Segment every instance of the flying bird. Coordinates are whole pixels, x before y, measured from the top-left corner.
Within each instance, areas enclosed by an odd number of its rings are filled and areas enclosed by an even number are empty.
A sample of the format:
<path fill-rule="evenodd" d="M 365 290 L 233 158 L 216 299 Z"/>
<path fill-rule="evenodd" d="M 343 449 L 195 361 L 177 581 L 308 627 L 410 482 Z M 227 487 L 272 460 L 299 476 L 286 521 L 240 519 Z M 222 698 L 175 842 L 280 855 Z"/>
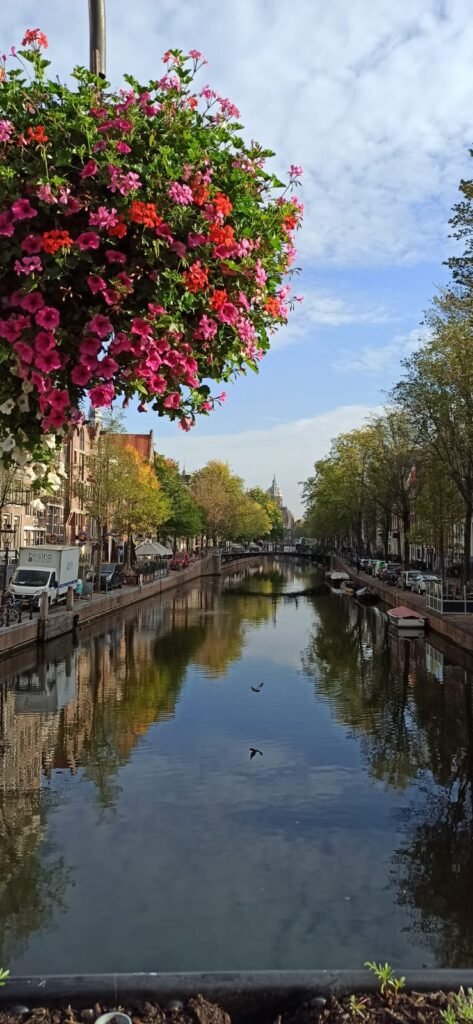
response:
<path fill-rule="evenodd" d="M 260 750 L 256 748 L 249 748 L 250 752 L 250 760 L 252 759 L 258 754 L 263 757 L 263 752 Z"/>
<path fill-rule="evenodd" d="M 251 686 L 251 688 L 252 692 L 257 693 L 259 693 L 262 689 L 264 685 L 264 682 L 262 682 L 258 685 L 260 686 L 255 687 Z"/>

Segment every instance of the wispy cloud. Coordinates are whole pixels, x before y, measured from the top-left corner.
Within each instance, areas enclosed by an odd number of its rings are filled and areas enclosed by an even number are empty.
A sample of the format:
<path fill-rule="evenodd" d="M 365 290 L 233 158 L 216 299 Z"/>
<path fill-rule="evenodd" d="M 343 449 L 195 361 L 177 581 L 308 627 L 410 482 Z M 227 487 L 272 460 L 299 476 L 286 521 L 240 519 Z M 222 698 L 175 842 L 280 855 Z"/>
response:
<path fill-rule="evenodd" d="M 264 429 L 244 431 L 232 434 L 211 435 L 201 432 L 198 425 L 190 435 L 175 434 L 158 440 L 158 447 L 163 453 L 180 461 L 188 471 L 193 471 L 211 459 L 217 459 L 229 462 L 233 470 L 243 477 L 249 486 L 258 485 L 268 488 L 275 472 L 287 503 L 294 513 L 299 515 L 301 511 L 300 493 L 298 483 L 311 475 L 315 461 L 327 452 L 332 438 L 337 434 L 359 426 L 378 409 L 365 405 L 354 405 L 337 408 L 313 417 L 286 422 Z"/>
<path fill-rule="evenodd" d="M 406 334 L 395 335 L 386 345 L 363 346 L 355 352 L 342 352 L 332 365 L 332 368 L 344 373 L 355 372 L 372 376 L 382 376 L 390 373 L 399 365 L 401 360 L 409 356 L 426 340 L 427 332 L 419 327 Z"/>

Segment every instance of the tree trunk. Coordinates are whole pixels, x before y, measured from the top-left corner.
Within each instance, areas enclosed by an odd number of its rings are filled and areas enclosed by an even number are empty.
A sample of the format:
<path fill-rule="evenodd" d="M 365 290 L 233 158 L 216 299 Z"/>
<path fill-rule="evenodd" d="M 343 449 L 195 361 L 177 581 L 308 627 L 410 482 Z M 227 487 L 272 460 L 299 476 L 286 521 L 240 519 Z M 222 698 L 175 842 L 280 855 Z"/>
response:
<path fill-rule="evenodd" d="M 103 535 L 103 526 L 101 518 L 96 520 L 97 526 L 97 531 L 98 535 L 97 540 L 97 551 L 95 571 L 95 576 L 94 589 L 100 593 L 100 581 L 102 561 Z"/>
<path fill-rule="evenodd" d="M 127 544 L 126 567 L 131 570 L 131 563 L 132 541 L 132 529 L 130 524 L 128 524 L 127 533 Z"/>
<path fill-rule="evenodd" d="M 465 502 L 464 509 L 464 546 L 463 567 L 462 580 L 464 587 L 469 580 L 470 572 L 471 537 L 471 526 L 473 503 L 471 497 Z"/>
<path fill-rule="evenodd" d="M 409 534 L 410 530 L 410 518 L 409 509 L 404 509 L 402 514 L 403 536 L 403 561 L 404 569 L 408 569 L 409 563 L 409 554 L 410 538 Z"/>

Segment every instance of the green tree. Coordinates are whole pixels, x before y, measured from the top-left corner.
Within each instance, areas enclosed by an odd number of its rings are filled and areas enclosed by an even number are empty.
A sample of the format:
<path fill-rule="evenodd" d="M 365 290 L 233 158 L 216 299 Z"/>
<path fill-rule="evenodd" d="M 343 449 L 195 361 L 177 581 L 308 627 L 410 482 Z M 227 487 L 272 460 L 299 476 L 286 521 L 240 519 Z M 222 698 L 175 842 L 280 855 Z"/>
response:
<path fill-rule="evenodd" d="M 280 508 L 271 496 L 266 491 L 259 487 L 253 487 L 247 492 L 249 497 L 259 505 L 266 513 L 269 519 L 270 525 L 270 530 L 269 535 L 272 540 L 280 540 L 283 536 L 283 516 Z"/>
<path fill-rule="evenodd" d="M 169 515 L 171 507 L 168 499 L 161 489 L 152 467 L 142 459 L 132 447 L 124 444 L 120 453 L 119 465 L 126 481 L 126 485 L 116 506 L 113 517 L 113 526 L 127 535 L 127 564 L 131 566 L 131 552 L 133 535 L 155 533 Z"/>
<path fill-rule="evenodd" d="M 169 503 L 169 514 L 163 524 L 168 532 L 173 536 L 175 549 L 178 538 L 190 538 L 195 537 L 202 532 L 202 513 L 189 487 L 182 477 L 177 462 L 156 453 L 154 464 L 155 473 L 162 491 Z"/>
<path fill-rule="evenodd" d="M 449 293 L 442 293 L 437 299 L 426 318 L 433 331 L 429 340 L 404 363 L 404 376 L 394 389 L 395 397 L 405 410 L 416 433 L 419 443 L 435 453 L 461 497 L 463 508 L 464 540 L 463 580 L 466 584 L 470 574 L 471 526 L 473 507 L 473 362 L 471 358 L 473 334 L 473 322 L 459 312 L 458 298 Z"/>
<path fill-rule="evenodd" d="M 123 442 L 116 433 L 117 423 L 111 420 L 106 425 L 105 429 L 98 431 L 93 442 L 87 461 L 86 480 L 75 483 L 75 491 L 81 502 L 83 508 L 89 517 L 95 524 L 98 543 L 97 548 L 95 588 L 100 591 L 100 574 L 102 559 L 103 540 L 105 529 L 112 524 L 123 496 L 126 469 L 128 464 L 124 451 Z"/>
<path fill-rule="evenodd" d="M 228 540 L 238 535 L 239 514 L 243 495 L 243 483 L 240 478 L 232 474 L 228 464 L 217 461 L 212 461 L 194 474 L 191 481 L 191 490 L 202 513 L 203 525 L 208 537 L 212 537 L 215 543 L 219 540 Z"/>

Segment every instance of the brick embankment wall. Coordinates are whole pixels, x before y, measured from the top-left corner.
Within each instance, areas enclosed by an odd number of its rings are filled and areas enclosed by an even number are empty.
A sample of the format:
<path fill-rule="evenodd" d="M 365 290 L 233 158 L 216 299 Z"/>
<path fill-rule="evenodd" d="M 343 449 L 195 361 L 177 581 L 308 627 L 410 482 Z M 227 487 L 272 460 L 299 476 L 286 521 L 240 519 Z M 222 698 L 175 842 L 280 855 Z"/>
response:
<path fill-rule="evenodd" d="M 95 594 L 89 599 L 76 600 L 73 611 L 67 611 L 64 606 L 52 610 L 48 619 L 44 622 L 40 622 L 36 614 L 32 620 L 26 619 L 22 623 L 0 628 L 0 657 L 12 654 L 34 643 L 44 643 L 57 637 L 72 632 L 74 628 L 89 623 L 106 616 L 114 615 L 126 608 L 202 577 L 221 575 L 220 556 L 208 556 L 179 571 L 172 572 L 167 576 L 141 586 L 125 586 L 121 589 L 109 593 Z"/>
<path fill-rule="evenodd" d="M 333 568 L 339 569 L 346 572 L 362 587 L 367 587 L 375 592 L 385 604 L 391 607 L 406 606 L 426 616 L 429 630 L 441 636 L 465 650 L 473 652 L 473 614 L 437 614 L 426 610 L 425 597 L 390 586 L 366 574 L 358 573 L 350 566 L 345 565 L 339 558 L 332 558 Z"/>

